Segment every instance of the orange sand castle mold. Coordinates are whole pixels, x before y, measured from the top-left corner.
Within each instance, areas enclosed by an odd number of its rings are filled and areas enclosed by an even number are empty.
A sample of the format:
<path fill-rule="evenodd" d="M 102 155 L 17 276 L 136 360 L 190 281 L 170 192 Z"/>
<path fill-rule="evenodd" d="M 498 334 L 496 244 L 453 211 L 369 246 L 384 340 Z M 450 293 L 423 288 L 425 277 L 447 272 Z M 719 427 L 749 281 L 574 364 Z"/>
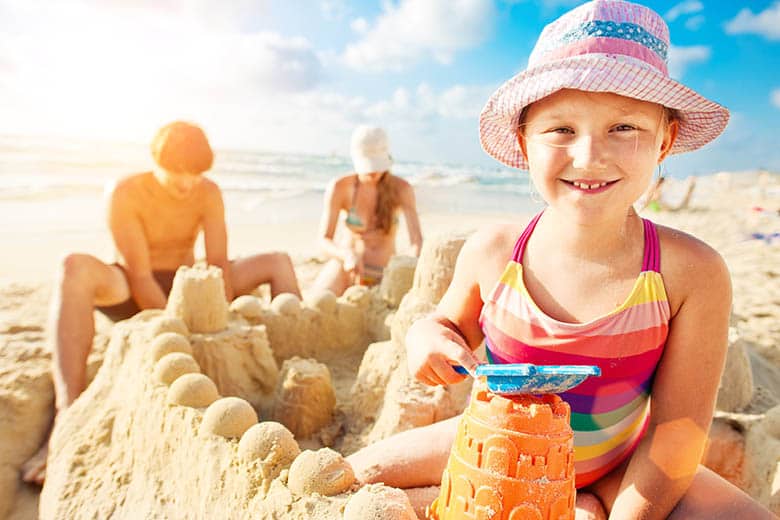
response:
<path fill-rule="evenodd" d="M 469 404 L 461 419 L 448 463 L 443 475 L 440 495 L 428 509 L 429 520 L 479 519 L 504 520 L 569 520 L 574 518 L 575 489 L 574 470 L 573 432 L 570 426 L 570 407 L 556 395 L 523 395 L 507 397 L 494 394 L 486 389 L 484 382 L 477 382 Z"/>

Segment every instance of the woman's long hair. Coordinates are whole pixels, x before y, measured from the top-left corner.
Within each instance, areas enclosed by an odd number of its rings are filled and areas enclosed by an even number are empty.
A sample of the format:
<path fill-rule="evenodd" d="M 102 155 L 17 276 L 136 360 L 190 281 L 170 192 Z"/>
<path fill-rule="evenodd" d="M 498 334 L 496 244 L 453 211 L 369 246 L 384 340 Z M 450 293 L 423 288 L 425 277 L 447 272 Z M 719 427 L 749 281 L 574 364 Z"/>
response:
<path fill-rule="evenodd" d="M 395 223 L 395 213 L 399 205 L 396 184 L 392 174 L 388 171 L 384 172 L 377 185 L 377 196 L 375 212 L 375 227 L 381 230 L 385 233 L 390 233 Z"/>

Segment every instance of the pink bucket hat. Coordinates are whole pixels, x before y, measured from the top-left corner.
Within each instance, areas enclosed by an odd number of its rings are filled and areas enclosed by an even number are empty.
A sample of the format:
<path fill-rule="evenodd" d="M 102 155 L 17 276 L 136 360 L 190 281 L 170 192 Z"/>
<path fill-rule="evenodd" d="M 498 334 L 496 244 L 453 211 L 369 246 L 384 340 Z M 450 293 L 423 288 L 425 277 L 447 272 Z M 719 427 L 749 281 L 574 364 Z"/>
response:
<path fill-rule="evenodd" d="M 529 168 L 517 142 L 516 132 L 522 108 L 561 89 L 575 89 L 594 92 L 608 92 L 655 103 L 677 110 L 681 117 L 677 138 L 670 152 L 674 154 L 697 149 L 716 138 L 726 127 L 729 117 L 727 109 L 705 98 L 669 77 L 667 62 L 669 43 L 668 27 L 659 15 L 647 7 L 619 0 L 594 0 L 568 12 L 544 28 L 530 56 L 528 68 L 507 81 L 491 97 L 480 114 L 480 141 L 486 153 L 508 166 L 524 169 Z"/>

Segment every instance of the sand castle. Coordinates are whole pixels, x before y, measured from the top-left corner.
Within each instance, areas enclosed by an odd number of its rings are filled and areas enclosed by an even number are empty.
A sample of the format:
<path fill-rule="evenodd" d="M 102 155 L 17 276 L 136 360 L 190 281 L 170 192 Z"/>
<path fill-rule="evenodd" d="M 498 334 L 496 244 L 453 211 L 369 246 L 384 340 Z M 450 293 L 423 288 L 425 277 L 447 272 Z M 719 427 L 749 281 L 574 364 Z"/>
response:
<path fill-rule="evenodd" d="M 555 520 L 573 520 L 575 499 L 573 432 L 570 423 L 570 407 L 556 395 L 522 395 L 507 397 L 491 393 L 483 381 L 475 385 L 469 405 L 460 420 L 455 440 L 442 481 L 440 495 L 431 505 L 428 517 L 432 520 L 476 520 L 480 518 Z"/>
<path fill-rule="evenodd" d="M 348 368 L 354 373 L 369 343 L 390 337 L 387 320 L 411 284 L 414 267 L 411 259 L 394 259 L 399 268 L 388 276 L 388 282 L 373 290 L 354 286 L 341 299 L 328 292 L 309 295 L 304 301 L 285 293 L 267 304 L 253 296 L 244 296 L 227 306 L 219 268 L 179 268 L 166 311 L 146 311 L 115 327 L 102 367 L 84 394 L 60 418 L 52 438 L 47 483 L 40 499 L 41 518 L 128 516 L 178 517 L 191 514 L 200 517 L 254 515 L 285 518 L 340 518 L 348 503 L 351 518 L 376 517 L 377 497 L 394 496 L 402 512 L 412 510 L 406 494 L 377 485 L 350 501 L 357 489 L 354 473 L 342 454 L 328 447 L 343 435 L 345 415 L 337 406 L 337 395 L 342 395 L 341 409 L 352 394 L 349 384 L 334 385 L 331 370 L 343 381 Z"/>
<path fill-rule="evenodd" d="M 402 492 L 378 484 L 358 489 L 342 456 L 395 432 L 459 414 L 466 406 L 471 388 L 469 381 L 448 388 L 420 385 L 406 374 L 403 338 L 411 321 L 434 308 L 450 281 L 455 259 L 465 237 L 451 235 L 427 240 L 413 276 L 408 259 L 395 263 L 405 270 L 397 276 L 389 272 L 387 280 L 406 280 L 371 289 L 356 286 L 338 298 L 329 293 L 307 294 L 303 301 L 285 294 L 268 303 L 257 296 L 240 297 L 227 307 L 214 272 L 184 271 L 171 301 L 185 301 L 164 311 L 147 311 L 114 327 L 106 349 L 97 340 L 90 366 L 101 366 L 87 390 L 59 420 L 52 439 L 47 483 L 40 497 L 41 518 L 106 517 L 220 517 L 413 519 L 407 495 L 425 496 L 429 505 L 440 492 L 435 488 Z M 766 381 L 738 335 L 733 336 L 706 463 L 780 513 L 780 412 L 775 399 L 761 388 Z M 0 517 L 16 520 L 36 515 L 37 493 L 18 482 L 18 466 L 34 451 L 45 430 L 52 399 L 47 352 L 21 349 L 10 343 L 0 354 L 18 370 L 0 373 L 0 399 L 13 418 L 0 432 L 0 450 Z M 297 382 L 307 381 L 333 397 L 322 400 L 330 412 L 287 422 L 281 402 L 307 410 L 307 387 Z M 188 308 L 186 293 L 218 304 L 212 309 Z M 752 372 L 755 385 L 747 389 L 743 383 Z"/>

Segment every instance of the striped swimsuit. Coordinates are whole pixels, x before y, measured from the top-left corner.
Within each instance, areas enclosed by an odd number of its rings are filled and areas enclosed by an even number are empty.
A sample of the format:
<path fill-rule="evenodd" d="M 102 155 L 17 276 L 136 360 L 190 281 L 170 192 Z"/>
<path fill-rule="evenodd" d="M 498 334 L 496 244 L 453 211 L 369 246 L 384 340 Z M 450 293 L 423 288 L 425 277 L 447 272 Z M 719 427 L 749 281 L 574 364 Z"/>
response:
<path fill-rule="evenodd" d="M 636 448 L 648 425 L 651 384 L 667 338 L 670 310 L 660 271 L 660 255 L 657 231 L 652 222 L 643 219 L 645 241 L 643 267 L 630 294 L 623 304 L 608 314 L 586 323 L 565 323 L 549 317 L 535 304 L 524 285 L 522 259 L 526 244 L 541 214 L 538 214 L 529 224 L 518 240 L 511 259 L 482 309 L 480 323 L 485 339 L 488 360 L 492 363 L 574 364 L 597 365 L 602 369 L 602 377 L 592 377 L 561 396 L 571 407 L 571 423 L 574 431 L 576 486 L 582 488 L 601 478 L 627 458 Z"/>

